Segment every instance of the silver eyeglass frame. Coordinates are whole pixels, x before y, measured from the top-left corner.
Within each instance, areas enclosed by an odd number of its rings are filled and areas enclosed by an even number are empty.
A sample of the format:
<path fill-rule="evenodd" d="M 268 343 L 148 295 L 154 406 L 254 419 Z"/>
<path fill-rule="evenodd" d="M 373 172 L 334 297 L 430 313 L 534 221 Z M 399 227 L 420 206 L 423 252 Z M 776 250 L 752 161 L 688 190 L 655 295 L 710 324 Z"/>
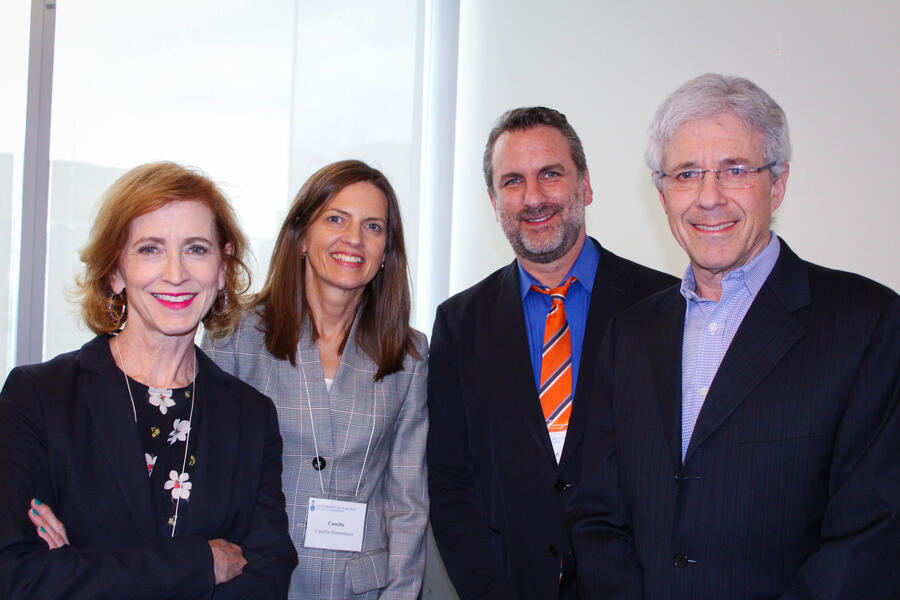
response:
<path fill-rule="evenodd" d="M 716 177 L 716 184 L 727 189 L 747 189 L 753 186 L 756 178 L 744 185 L 737 187 L 722 186 L 722 182 L 720 177 L 720 173 L 733 169 L 738 168 L 744 169 L 747 174 L 757 175 L 775 166 L 778 161 L 773 161 L 765 165 L 755 168 L 749 168 L 743 165 L 733 165 L 719 169 L 684 169 L 677 172 L 670 173 L 659 171 L 652 173 L 661 183 L 661 185 L 670 191 L 695 191 L 701 187 L 706 173 L 714 173 Z M 669 181 L 676 183 L 675 176 L 686 172 L 695 174 L 697 183 L 695 187 L 685 187 L 682 189 L 673 189 L 666 185 L 664 178 L 669 176 Z"/>

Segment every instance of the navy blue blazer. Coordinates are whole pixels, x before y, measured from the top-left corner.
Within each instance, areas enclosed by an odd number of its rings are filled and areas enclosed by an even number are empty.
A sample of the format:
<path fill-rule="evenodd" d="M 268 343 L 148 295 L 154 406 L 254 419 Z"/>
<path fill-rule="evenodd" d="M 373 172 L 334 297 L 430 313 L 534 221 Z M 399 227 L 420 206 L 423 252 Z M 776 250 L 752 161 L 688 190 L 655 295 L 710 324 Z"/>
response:
<path fill-rule="evenodd" d="M 613 315 L 677 280 L 672 277 L 618 257 L 598 245 L 600 259 L 592 290 L 573 411 L 559 465 L 555 459 L 534 382 L 515 261 L 473 287 L 447 300 L 438 307 L 430 350 L 428 388 L 430 426 L 427 449 L 432 529 L 447 571 L 460 598 L 574 598 L 574 564 L 563 517 L 563 507 L 579 478 L 581 467 L 583 431 L 593 385 L 593 366 L 603 333 Z"/>
<path fill-rule="evenodd" d="M 285 598 L 296 554 L 288 533 L 280 478 L 282 445 L 273 402 L 249 386 L 221 370 L 197 348 L 199 363 L 196 401 L 198 460 L 191 479 L 195 484 L 175 538 L 157 538 L 150 487 L 143 451 L 129 403 L 122 402 L 124 381 L 110 354 L 108 336 L 97 337 L 78 350 L 41 364 L 16 368 L 11 372 L 0 396 L 0 598 Z M 46 502 L 65 525 L 71 545 L 51 551 L 37 535 L 26 513 L 32 496 Z M 215 586 L 211 551 L 206 540 L 223 538 L 240 546 L 248 562 L 242 575 L 223 585 Z"/>
<path fill-rule="evenodd" d="M 590 421 L 583 480 L 570 504 L 567 515 L 579 564 L 579 585 L 586 598 L 649 598 L 656 600 L 797 598 L 894 599 L 900 597 L 900 322 L 900 300 L 895 292 L 861 276 L 836 271 L 803 262 L 782 242 L 779 260 L 749 309 L 719 367 L 700 412 L 683 464 L 681 458 L 681 356 L 685 301 L 676 288 L 659 293 L 613 320 L 601 356 L 600 397 Z"/>

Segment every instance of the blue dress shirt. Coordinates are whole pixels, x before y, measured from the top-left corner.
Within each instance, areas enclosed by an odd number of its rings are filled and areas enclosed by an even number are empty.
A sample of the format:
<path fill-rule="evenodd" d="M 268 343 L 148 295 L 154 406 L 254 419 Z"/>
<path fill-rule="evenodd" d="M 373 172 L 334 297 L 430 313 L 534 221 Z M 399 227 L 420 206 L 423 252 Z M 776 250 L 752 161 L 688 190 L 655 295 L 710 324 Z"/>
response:
<path fill-rule="evenodd" d="M 577 281 L 570 286 L 564 305 L 570 332 L 572 351 L 572 383 L 573 395 L 576 386 L 592 288 L 600 257 L 599 249 L 591 239 L 585 238 L 581 252 L 570 270 L 554 287 L 563 284 L 569 276 L 575 276 Z M 529 274 L 517 260 L 521 294 L 530 354 L 536 389 L 540 389 L 540 375 L 543 341 L 546 318 L 552 304 L 550 296 L 530 290 L 532 284 L 543 287 L 540 282 Z"/>
<path fill-rule="evenodd" d="M 685 456 L 696 420 L 720 364 L 735 334 L 755 297 L 768 277 L 780 253 L 780 244 L 777 237 L 770 231 L 770 241 L 760 253 L 745 265 L 726 274 L 722 281 L 722 292 L 719 302 L 699 297 L 696 293 L 696 283 L 692 269 L 689 265 L 681 283 L 681 292 L 687 303 L 683 338 L 682 361 L 682 461 Z"/>

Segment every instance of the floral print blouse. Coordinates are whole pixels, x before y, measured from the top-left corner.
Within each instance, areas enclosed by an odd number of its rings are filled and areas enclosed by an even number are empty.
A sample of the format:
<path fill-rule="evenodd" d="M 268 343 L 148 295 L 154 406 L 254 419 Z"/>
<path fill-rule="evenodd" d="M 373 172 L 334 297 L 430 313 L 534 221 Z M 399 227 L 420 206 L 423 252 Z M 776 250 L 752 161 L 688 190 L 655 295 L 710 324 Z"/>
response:
<path fill-rule="evenodd" d="M 130 378 L 129 383 L 134 400 L 137 419 L 137 427 L 143 447 L 146 467 L 150 482 L 157 532 L 162 537 L 171 537 L 177 508 L 179 521 L 183 521 L 188 511 L 193 484 L 191 477 L 197 462 L 195 454 L 196 445 L 193 437 L 188 435 L 192 429 L 191 418 L 191 398 L 193 386 L 171 390 L 146 386 Z M 185 461 L 186 443 L 191 445 Z M 196 422 L 196 409 L 193 416 Z"/>

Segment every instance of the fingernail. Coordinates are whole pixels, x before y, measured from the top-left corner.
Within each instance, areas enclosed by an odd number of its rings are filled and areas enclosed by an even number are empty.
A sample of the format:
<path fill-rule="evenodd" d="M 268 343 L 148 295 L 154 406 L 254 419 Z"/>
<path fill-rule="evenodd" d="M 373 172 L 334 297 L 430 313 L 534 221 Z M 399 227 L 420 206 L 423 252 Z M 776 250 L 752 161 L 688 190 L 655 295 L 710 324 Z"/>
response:
<path fill-rule="evenodd" d="M 41 506 L 42 504 L 42 503 L 39 499 L 35 498 L 34 501 L 36 505 Z"/>
<path fill-rule="evenodd" d="M 46 533 L 46 531 L 44 527 L 42 526 L 40 526 L 40 531 Z"/>
<path fill-rule="evenodd" d="M 39 513 L 34 509 L 32 509 L 32 513 L 36 516 L 39 516 Z"/>

